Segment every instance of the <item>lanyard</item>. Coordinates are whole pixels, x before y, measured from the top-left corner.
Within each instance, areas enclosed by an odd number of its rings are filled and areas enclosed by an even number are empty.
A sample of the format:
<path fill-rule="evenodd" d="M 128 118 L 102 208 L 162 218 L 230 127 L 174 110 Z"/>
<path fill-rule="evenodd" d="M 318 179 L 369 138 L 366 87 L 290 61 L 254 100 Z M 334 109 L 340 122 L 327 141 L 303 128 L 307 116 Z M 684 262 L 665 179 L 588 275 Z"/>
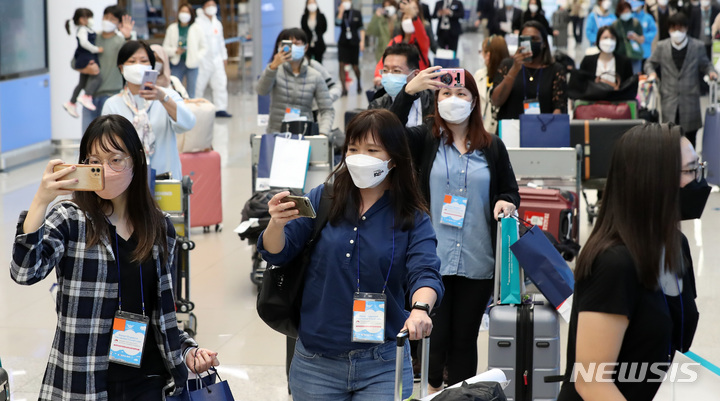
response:
<path fill-rule="evenodd" d="M 121 275 L 119 259 L 120 255 L 119 254 L 119 244 L 117 230 L 115 233 L 116 250 L 117 250 L 116 260 L 118 271 L 118 282 L 119 304 L 119 310 L 122 311 L 122 305 L 121 282 Z M 141 292 L 142 308 L 142 312 L 143 316 L 146 316 L 145 311 L 144 293 L 142 271 L 142 265 L 140 265 L 140 282 Z"/>
<path fill-rule="evenodd" d="M 347 13 L 345 19 L 344 17 L 346 27 L 346 31 L 351 31 L 352 10 L 353 9 L 351 9 L 344 11 Z"/>
<path fill-rule="evenodd" d="M 523 76 L 524 95 L 524 99 L 527 100 L 527 83 L 526 78 L 525 67 L 523 64 L 522 68 Z M 536 86 L 536 95 L 535 100 L 536 98 L 539 102 L 539 88 L 543 70 L 543 68 L 540 68 Z"/>
<path fill-rule="evenodd" d="M 301 105 L 304 93 L 305 83 L 306 85 L 307 71 L 303 79 L 303 83 L 302 88 L 300 92 L 300 98 L 298 103 L 294 103 L 294 100 L 287 105 L 291 107 L 294 105 L 298 105 L 298 109 Z M 286 91 L 286 97 L 289 102 L 291 100 L 290 95 L 289 89 L 290 83 L 290 74 L 289 76 L 287 72 L 285 69 L 285 74 L 288 79 L 287 78 Z M 295 74 L 292 74 L 293 79 L 295 78 Z"/>
<path fill-rule="evenodd" d="M 447 159 L 447 153 L 446 146 L 448 145 L 443 145 L 443 150 L 446 167 L 446 171 L 447 183 L 446 185 L 449 192 L 450 185 L 449 172 L 449 165 Z M 464 177 L 464 191 L 466 195 L 467 193 L 467 180 L 469 164 L 470 157 L 468 156 L 466 161 L 466 165 Z"/>
<path fill-rule="evenodd" d="M 384 294 L 386 289 L 392 267 L 394 263 L 395 249 L 395 220 L 393 217 L 393 246 L 392 250 L 391 261 L 385 281 L 382 290 L 382 294 Z M 360 240 L 359 236 L 360 232 L 359 226 L 358 228 L 356 236 L 357 252 L 358 256 L 357 271 L 357 292 L 360 292 Z"/>
<path fill-rule="evenodd" d="M 678 296 L 680 301 L 681 311 L 681 322 L 680 341 L 680 345 L 679 349 L 682 353 L 683 344 L 684 326 L 684 308 L 681 289 L 680 291 L 679 281 L 676 274 L 675 277 L 679 295 Z M 668 347 L 668 361 L 670 361 L 672 357 L 672 335 L 671 337 L 671 341 Z M 669 304 L 667 300 L 667 297 L 664 290 L 662 290 L 665 302 L 672 319 L 672 312 L 670 309 Z"/>

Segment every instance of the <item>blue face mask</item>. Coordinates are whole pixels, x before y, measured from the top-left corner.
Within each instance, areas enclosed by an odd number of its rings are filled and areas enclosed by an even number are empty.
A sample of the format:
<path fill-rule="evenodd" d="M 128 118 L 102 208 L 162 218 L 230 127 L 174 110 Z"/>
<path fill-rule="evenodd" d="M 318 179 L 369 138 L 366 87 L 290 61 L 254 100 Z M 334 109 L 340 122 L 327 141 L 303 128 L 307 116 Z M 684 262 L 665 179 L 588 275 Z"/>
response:
<path fill-rule="evenodd" d="M 382 75 L 381 83 L 385 90 L 390 96 L 394 98 L 401 91 L 403 86 L 407 83 L 407 75 L 401 74 L 393 74 L 387 73 Z"/>
<path fill-rule="evenodd" d="M 296 61 L 300 60 L 304 57 L 305 53 L 305 46 L 301 46 L 295 45 L 293 43 L 291 53 L 292 60 Z"/>

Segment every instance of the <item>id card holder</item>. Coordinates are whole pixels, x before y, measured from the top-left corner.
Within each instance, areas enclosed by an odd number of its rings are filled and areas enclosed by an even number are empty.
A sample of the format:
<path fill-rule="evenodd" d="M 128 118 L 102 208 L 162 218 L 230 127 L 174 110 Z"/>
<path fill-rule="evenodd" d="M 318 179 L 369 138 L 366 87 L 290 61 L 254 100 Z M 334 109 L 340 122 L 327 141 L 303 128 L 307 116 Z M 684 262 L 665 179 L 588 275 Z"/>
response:
<path fill-rule="evenodd" d="M 117 311 L 113 323 L 113 327 L 109 358 L 110 362 L 138 368 L 140 368 L 149 321 L 149 317 L 127 312 Z"/>
<path fill-rule="evenodd" d="M 373 293 L 355 292 L 353 299 L 353 314 L 352 337 L 352 342 L 377 343 L 384 343 L 385 337 L 386 295 L 379 293 Z"/>
<path fill-rule="evenodd" d="M 447 225 L 459 228 L 463 227 L 465 212 L 466 214 L 467 198 L 459 196 L 445 195 L 441 213 L 441 224 Z"/>
<path fill-rule="evenodd" d="M 536 115 L 541 114 L 540 106 L 539 101 L 538 99 L 526 99 L 523 104 L 524 106 L 524 114 L 532 115 Z"/>
<path fill-rule="evenodd" d="M 351 31 L 349 27 L 345 29 L 347 30 L 346 31 L 345 35 L 347 40 L 352 40 L 352 36 L 353 36 Z"/>
<path fill-rule="evenodd" d="M 286 108 L 285 115 L 283 121 L 294 121 L 299 120 L 301 116 L 301 112 L 299 109 L 295 108 L 288 108 L 290 107 Z"/>

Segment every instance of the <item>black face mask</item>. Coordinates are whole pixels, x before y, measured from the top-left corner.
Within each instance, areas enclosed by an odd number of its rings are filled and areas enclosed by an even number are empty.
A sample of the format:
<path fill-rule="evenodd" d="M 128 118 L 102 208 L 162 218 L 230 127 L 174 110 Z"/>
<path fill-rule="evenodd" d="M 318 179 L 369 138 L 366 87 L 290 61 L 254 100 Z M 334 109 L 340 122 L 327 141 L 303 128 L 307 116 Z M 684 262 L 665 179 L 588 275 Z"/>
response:
<path fill-rule="evenodd" d="M 531 42 L 531 45 L 532 57 L 535 58 L 539 56 L 541 54 L 543 42 Z"/>
<path fill-rule="evenodd" d="M 681 220 L 690 220 L 700 218 L 702 214 L 710 193 L 711 189 L 704 178 L 702 181 L 698 182 L 694 180 L 680 189 L 680 198 Z"/>

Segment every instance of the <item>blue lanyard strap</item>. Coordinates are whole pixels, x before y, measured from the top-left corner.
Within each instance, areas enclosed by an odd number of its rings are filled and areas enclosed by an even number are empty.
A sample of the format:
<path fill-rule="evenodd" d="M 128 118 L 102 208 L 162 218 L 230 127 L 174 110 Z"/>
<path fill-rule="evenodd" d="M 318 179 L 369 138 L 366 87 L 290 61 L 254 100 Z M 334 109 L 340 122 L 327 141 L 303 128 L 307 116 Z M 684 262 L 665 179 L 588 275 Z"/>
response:
<path fill-rule="evenodd" d="M 682 351 L 683 346 L 684 342 L 683 335 L 684 337 L 684 308 L 682 296 L 682 293 L 680 289 L 679 282 L 677 275 L 675 275 L 678 292 L 678 296 L 680 301 L 681 311 L 681 321 L 680 340 L 680 344 L 679 351 L 683 352 Z M 662 290 L 665 302 L 672 319 L 672 312 L 670 309 L 669 304 L 667 300 L 667 297 L 664 290 Z M 670 361 L 672 357 L 672 335 L 671 340 L 668 349 L 668 361 Z"/>
<path fill-rule="evenodd" d="M 524 92 L 523 90 L 524 99 L 527 100 L 527 83 L 526 78 L 525 67 L 523 64 L 522 68 Z M 535 100 L 536 98 L 539 102 L 539 89 L 543 68 L 540 68 L 538 72 L 538 77 L 536 87 L 536 95 Z"/>
<path fill-rule="evenodd" d="M 382 294 L 384 294 L 389 280 L 390 273 L 394 263 L 395 249 L 395 218 L 393 218 L 393 246 L 392 250 L 391 261 L 385 281 L 382 290 Z M 359 236 L 360 232 L 359 225 L 356 235 L 357 257 L 358 255 L 357 270 L 357 292 L 360 292 L 360 240 Z"/>
<path fill-rule="evenodd" d="M 443 150 L 446 167 L 447 188 L 449 192 L 450 185 L 449 170 L 449 165 L 447 159 L 447 151 L 446 146 L 447 145 L 443 144 Z M 469 164 L 470 157 L 468 156 L 466 161 L 466 165 L 464 179 L 464 193 L 467 194 L 467 180 Z"/>
<path fill-rule="evenodd" d="M 120 258 L 119 251 L 119 241 L 118 239 L 117 228 L 115 234 L 116 249 L 117 255 L 115 255 L 118 272 L 118 276 L 119 310 L 122 311 L 122 305 L 121 282 L 121 273 L 119 259 Z M 143 316 L 147 316 L 146 315 L 144 296 L 144 291 L 142 271 L 142 264 L 140 264 L 140 286 L 141 290 L 142 312 Z"/>

